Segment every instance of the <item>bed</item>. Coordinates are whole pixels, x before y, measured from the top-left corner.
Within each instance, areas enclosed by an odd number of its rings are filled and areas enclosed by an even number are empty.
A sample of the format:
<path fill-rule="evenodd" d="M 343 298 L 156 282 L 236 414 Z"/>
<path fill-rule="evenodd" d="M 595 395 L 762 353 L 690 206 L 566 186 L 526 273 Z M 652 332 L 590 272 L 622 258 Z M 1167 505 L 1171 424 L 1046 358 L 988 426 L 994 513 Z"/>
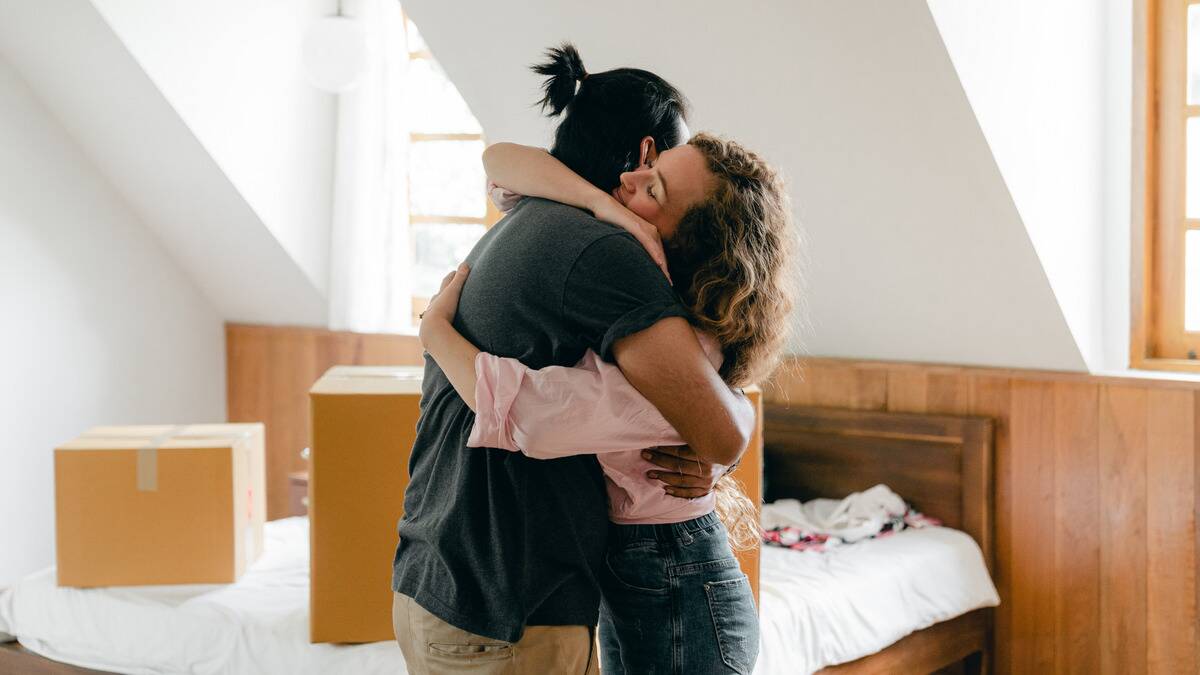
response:
<path fill-rule="evenodd" d="M 987 573 L 991 566 L 991 422 L 985 419 L 768 406 L 764 431 L 767 499 L 838 497 L 884 482 L 923 512 L 941 519 L 947 527 L 907 530 L 826 553 L 800 552 L 767 547 L 761 554 L 762 655 L 755 673 L 927 673 L 954 667 L 966 672 L 987 672 L 991 606 L 997 601 Z M 398 647 L 392 641 L 351 646 L 307 643 L 307 520 L 297 516 L 267 523 L 264 557 L 235 585 L 81 589 L 57 588 L 51 567 L 0 593 L 0 631 L 19 635 L 21 642 L 0 644 L 0 671 L 60 675 L 96 672 L 157 673 L 405 673 Z"/>
<path fill-rule="evenodd" d="M 1000 602 L 989 577 L 993 572 L 993 422 L 988 418 L 864 411 L 768 404 L 764 416 L 765 500 L 837 498 L 884 483 L 919 511 L 942 520 L 942 534 L 955 543 L 964 567 L 951 568 L 963 576 L 983 565 L 991 592 L 974 591 L 980 602 L 970 610 L 971 602 L 962 602 L 963 612 L 943 611 L 946 617 L 935 621 L 937 610 L 931 607 L 909 632 L 884 648 L 850 659 L 851 648 L 824 660 L 821 675 L 924 674 L 944 670 L 968 673 L 990 673 L 992 607 Z M 886 540 L 859 542 L 855 553 L 877 552 L 923 530 L 905 530 Z M 764 549 L 764 587 L 778 587 L 778 580 L 770 578 L 779 556 L 793 551 Z M 764 635 L 763 665 L 770 667 L 781 654 L 768 648 L 771 638 Z M 762 602 L 764 631 L 770 630 L 770 600 L 765 591 Z M 780 664 L 778 672 L 805 672 L 803 664 Z M 808 652 L 830 648 L 811 645 Z M 964 601 L 973 592 L 964 588 Z"/>

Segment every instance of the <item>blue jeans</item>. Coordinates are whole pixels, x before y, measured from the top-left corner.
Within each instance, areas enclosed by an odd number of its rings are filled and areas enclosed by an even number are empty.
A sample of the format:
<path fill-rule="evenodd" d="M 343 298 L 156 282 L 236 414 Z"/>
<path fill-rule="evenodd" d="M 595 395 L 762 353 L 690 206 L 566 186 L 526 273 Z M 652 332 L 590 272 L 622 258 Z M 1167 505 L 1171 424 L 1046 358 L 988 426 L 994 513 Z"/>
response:
<path fill-rule="evenodd" d="M 759 623 L 752 590 L 728 544 L 726 530 L 714 513 L 688 521 L 664 525 L 610 525 L 606 563 L 601 581 L 603 593 L 600 622 L 601 666 L 604 675 L 664 675 L 751 674 L 759 651 Z"/>

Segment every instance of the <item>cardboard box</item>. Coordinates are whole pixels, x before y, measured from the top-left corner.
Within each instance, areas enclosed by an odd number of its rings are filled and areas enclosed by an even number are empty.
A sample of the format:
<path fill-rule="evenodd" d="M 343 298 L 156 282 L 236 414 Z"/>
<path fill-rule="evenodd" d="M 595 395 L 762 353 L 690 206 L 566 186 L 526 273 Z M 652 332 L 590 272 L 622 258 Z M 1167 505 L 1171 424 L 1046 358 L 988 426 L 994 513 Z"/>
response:
<path fill-rule="evenodd" d="M 763 410 L 762 391 L 758 386 L 744 388 L 746 395 L 755 404 L 757 420 L 755 430 L 749 446 L 732 476 L 742 484 L 748 497 L 756 506 L 760 515 L 763 498 Z M 759 596 L 760 561 L 762 544 L 760 537 L 753 548 L 736 553 L 743 571 L 748 576 L 757 603 Z"/>
<path fill-rule="evenodd" d="M 310 390 L 312 440 L 309 472 L 310 566 L 310 641 L 315 642 L 366 642 L 394 640 L 391 617 L 391 564 L 397 542 L 397 525 L 403 513 L 403 495 L 408 482 L 408 461 L 416 432 L 423 367 L 372 367 L 338 366 L 330 369 Z"/>
<path fill-rule="evenodd" d="M 98 427 L 55 449 L 57 573 L 58 585 L 82 587 L 169 584 L 233 583 L 262 551 L 262 528 L 266 514 L 263 424 L 210 424 L 206 425 Z"/>

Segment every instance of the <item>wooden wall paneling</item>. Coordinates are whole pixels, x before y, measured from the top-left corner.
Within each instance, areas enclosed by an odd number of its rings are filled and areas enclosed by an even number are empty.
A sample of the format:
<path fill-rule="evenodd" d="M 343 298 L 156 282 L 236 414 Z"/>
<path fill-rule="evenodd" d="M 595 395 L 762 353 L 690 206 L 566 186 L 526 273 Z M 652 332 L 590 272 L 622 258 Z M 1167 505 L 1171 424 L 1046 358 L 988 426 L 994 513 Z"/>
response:
<path fill-rule="evenodd" d="M 813 405 L 831 407 L 849 407 L 855 398 L 855 382 L 854 369 L 851 367 L 818 365 L 804 371 L 809 385 L 809 391 L 805 394 Z"/>
<path fill-rule="evenodd" d="M 317 371 L 317 341 L 314 335 L 307 331 L 272 332 L 268 338 L 272 345 L 267 356 L 267 381 L 271 395 L 267 409 L 266 428 L 268 448 L 267 454 L 268 496 L 268 520 L 288 516 L 288 494 L 287 473 L 305 468 L 299 452 L 309 445 L 310 429 L 310 416 L 307 401 L 307 391 L 320 375 Z"/>
<path fill-rule="evenodd" d="M 312 328 L 226 324 L 227 381 L 227 419 L 232 422 L 260 421 L 266 425 L 266 446 L 268 519 L 277 519 L 291 515 L 288 474 L 308 469 L 299 452 L 310 444 L 310 409 L 308 403 L 308 389 L 327 369 L 335 365 L 413 365 L 422 363 L 422 350 L 415 336 L 349 333 Z"/>
<path fill-rule="evenodd" d="M 935 372 L 928 373 L 926 388 L 926 411 L 930 413 L 954 415 L 965 415 L 970 414 L 970 378 L 958 372 Z"/>
<path fill-rule="evenodd" d="M 1011 596 L 1011 630 L 1009 646 L 1012 651 L 1012 673 L 1050 673 L 1055 667 L 1055 621 L 1054 568 L 1055 534 L 1054 431 L 1055 400 L 1053 383 L 1015 381 L 1012 386 L 1011 422 L 1012 460 L 1010 468 L 1014 491 L 1011 514 L 1013 544 L 1009 547 L 1013 587 L 1020 590 Z"/>
<path fill-rule="evenodd" d="M 820 363 L 800 365 L 797 360 L 786 360 L 773 380 L 764 387 L 764 400 L 768 402 L 807 406 L 839 407 L 863 410 L 885 410 L 887 394 L 887 373 L 884 369 Z"/>
<path fill-rule="evenodd" d="M 922 371 L 905 369 L 888 371 L 887 390 L 887 410 L 891 412 L 901 412 L 922 413 L 927 412 L 927 402 L 928 376 Z"/>
<path fill-rule="evenodd" d="M 1055 673 L 1097 673 L 1100 669 L 1100 536 L 1102 504 L 1099 492 L 1098 443 L 1099 385 L 1071 382 L 1054 383 L 1053 451 L 1055 492 L 1054 577 L 1048 581 L 1053 582 L 1055 626 Z"/>
<path fill-rule="evenodd" d="M 994 674 L 1007 674 L 1013 672 L 1011 667 L 1012 599 L 1013 595 L 1011 558 L 1012 538 L 1012 450 L 1010 426 L 1011 394 L 1012 383 L 1007 377 L 971 376 L 969 380 L 969 404 L 972 414 L 991 417 L 993 421 L 994 539 L 994 558 L 991 570 L 994 583 L 1002 602 L 995 608 L 992 617 L 992 665 Z"/>
<path fill-rule="evenodd" d="M 1197 577 L 1195 527 L 1196 477 L 1195 396 L 1192 392 L 1149 390 L 1147 404 L 1147 431 L 1146 484 L 1153 487 L 1146 492 L 1147 668 L 1148 673 L 1200 673 L 1200 664 L 1196 660 L 1197 619 L 1196 590 Z"/>
<path fill-rule="evenodd" d="M 1101 540 L 1101 606 L 1100 673 L 1116 675 L 1137 675 L 1146 672 L 1147 557 L 1145 544 L 1146 504 L 1147 392 L 1143 387 L 1106 386 L 1100 389 L 1099 424 L 1100 485 L 1102 509 Z"/>
<path fill-rule="evenodd" d="M 882 411 L 886 409 L 888 376 L 886 370 L 878 369 L 855 368 L 855 396 L 850 407 L 861 410 L 869 410 Z"/>

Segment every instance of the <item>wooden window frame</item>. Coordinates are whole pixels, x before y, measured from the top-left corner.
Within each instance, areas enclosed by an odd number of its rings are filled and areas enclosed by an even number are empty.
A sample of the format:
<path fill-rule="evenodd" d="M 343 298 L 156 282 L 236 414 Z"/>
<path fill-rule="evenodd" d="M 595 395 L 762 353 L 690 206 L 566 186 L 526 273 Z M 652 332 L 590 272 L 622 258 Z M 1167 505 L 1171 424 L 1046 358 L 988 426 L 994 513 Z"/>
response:
<path fill-rule="evenodd" d="M 1144 0 L 1134 3 L 1133 76 L 1133 215 L 1132 231 L 1131 366 L 1135 368 L 1200 372 L 1200 332 L 1184 331 L 1184 293 L 1185 237 L 1187 230 L 1200 230 L 1200 219 L 1186 220 L 1186 124 L 1189 117 L 1200 117 L 1200 106 L 1186 106 L 1187 72 L 1187 7 L 1200 4 L 1200 0 Z"/>
<path fill-rule="evenodd" d="M 411 191 L 411 180 L 409 180 L 409 205 L 408 212 L 410 225 L 429 224 L 477 224 L 489 228 L 502 217 L 489 198 L 484 196 L 486 209 L 484 217 L 475 217 L 444 215 L 414 214 L 412 210 Z M 483 133 L 440 133 L 410 132 L 409 144 L 452 141 L 476 141 L 485 142 Z M 412 312 L 412 326 L 419 324 L 419 315 L 428 305 L 430 298 L 414 295 L 411 302 Z M 420 60 L 434 60 L 433 55 L 428 49 L 407 52 L 410 62 Z M 408 31 L 408 18 L 406 14 L 404 18 L 405 31 Z"/>

